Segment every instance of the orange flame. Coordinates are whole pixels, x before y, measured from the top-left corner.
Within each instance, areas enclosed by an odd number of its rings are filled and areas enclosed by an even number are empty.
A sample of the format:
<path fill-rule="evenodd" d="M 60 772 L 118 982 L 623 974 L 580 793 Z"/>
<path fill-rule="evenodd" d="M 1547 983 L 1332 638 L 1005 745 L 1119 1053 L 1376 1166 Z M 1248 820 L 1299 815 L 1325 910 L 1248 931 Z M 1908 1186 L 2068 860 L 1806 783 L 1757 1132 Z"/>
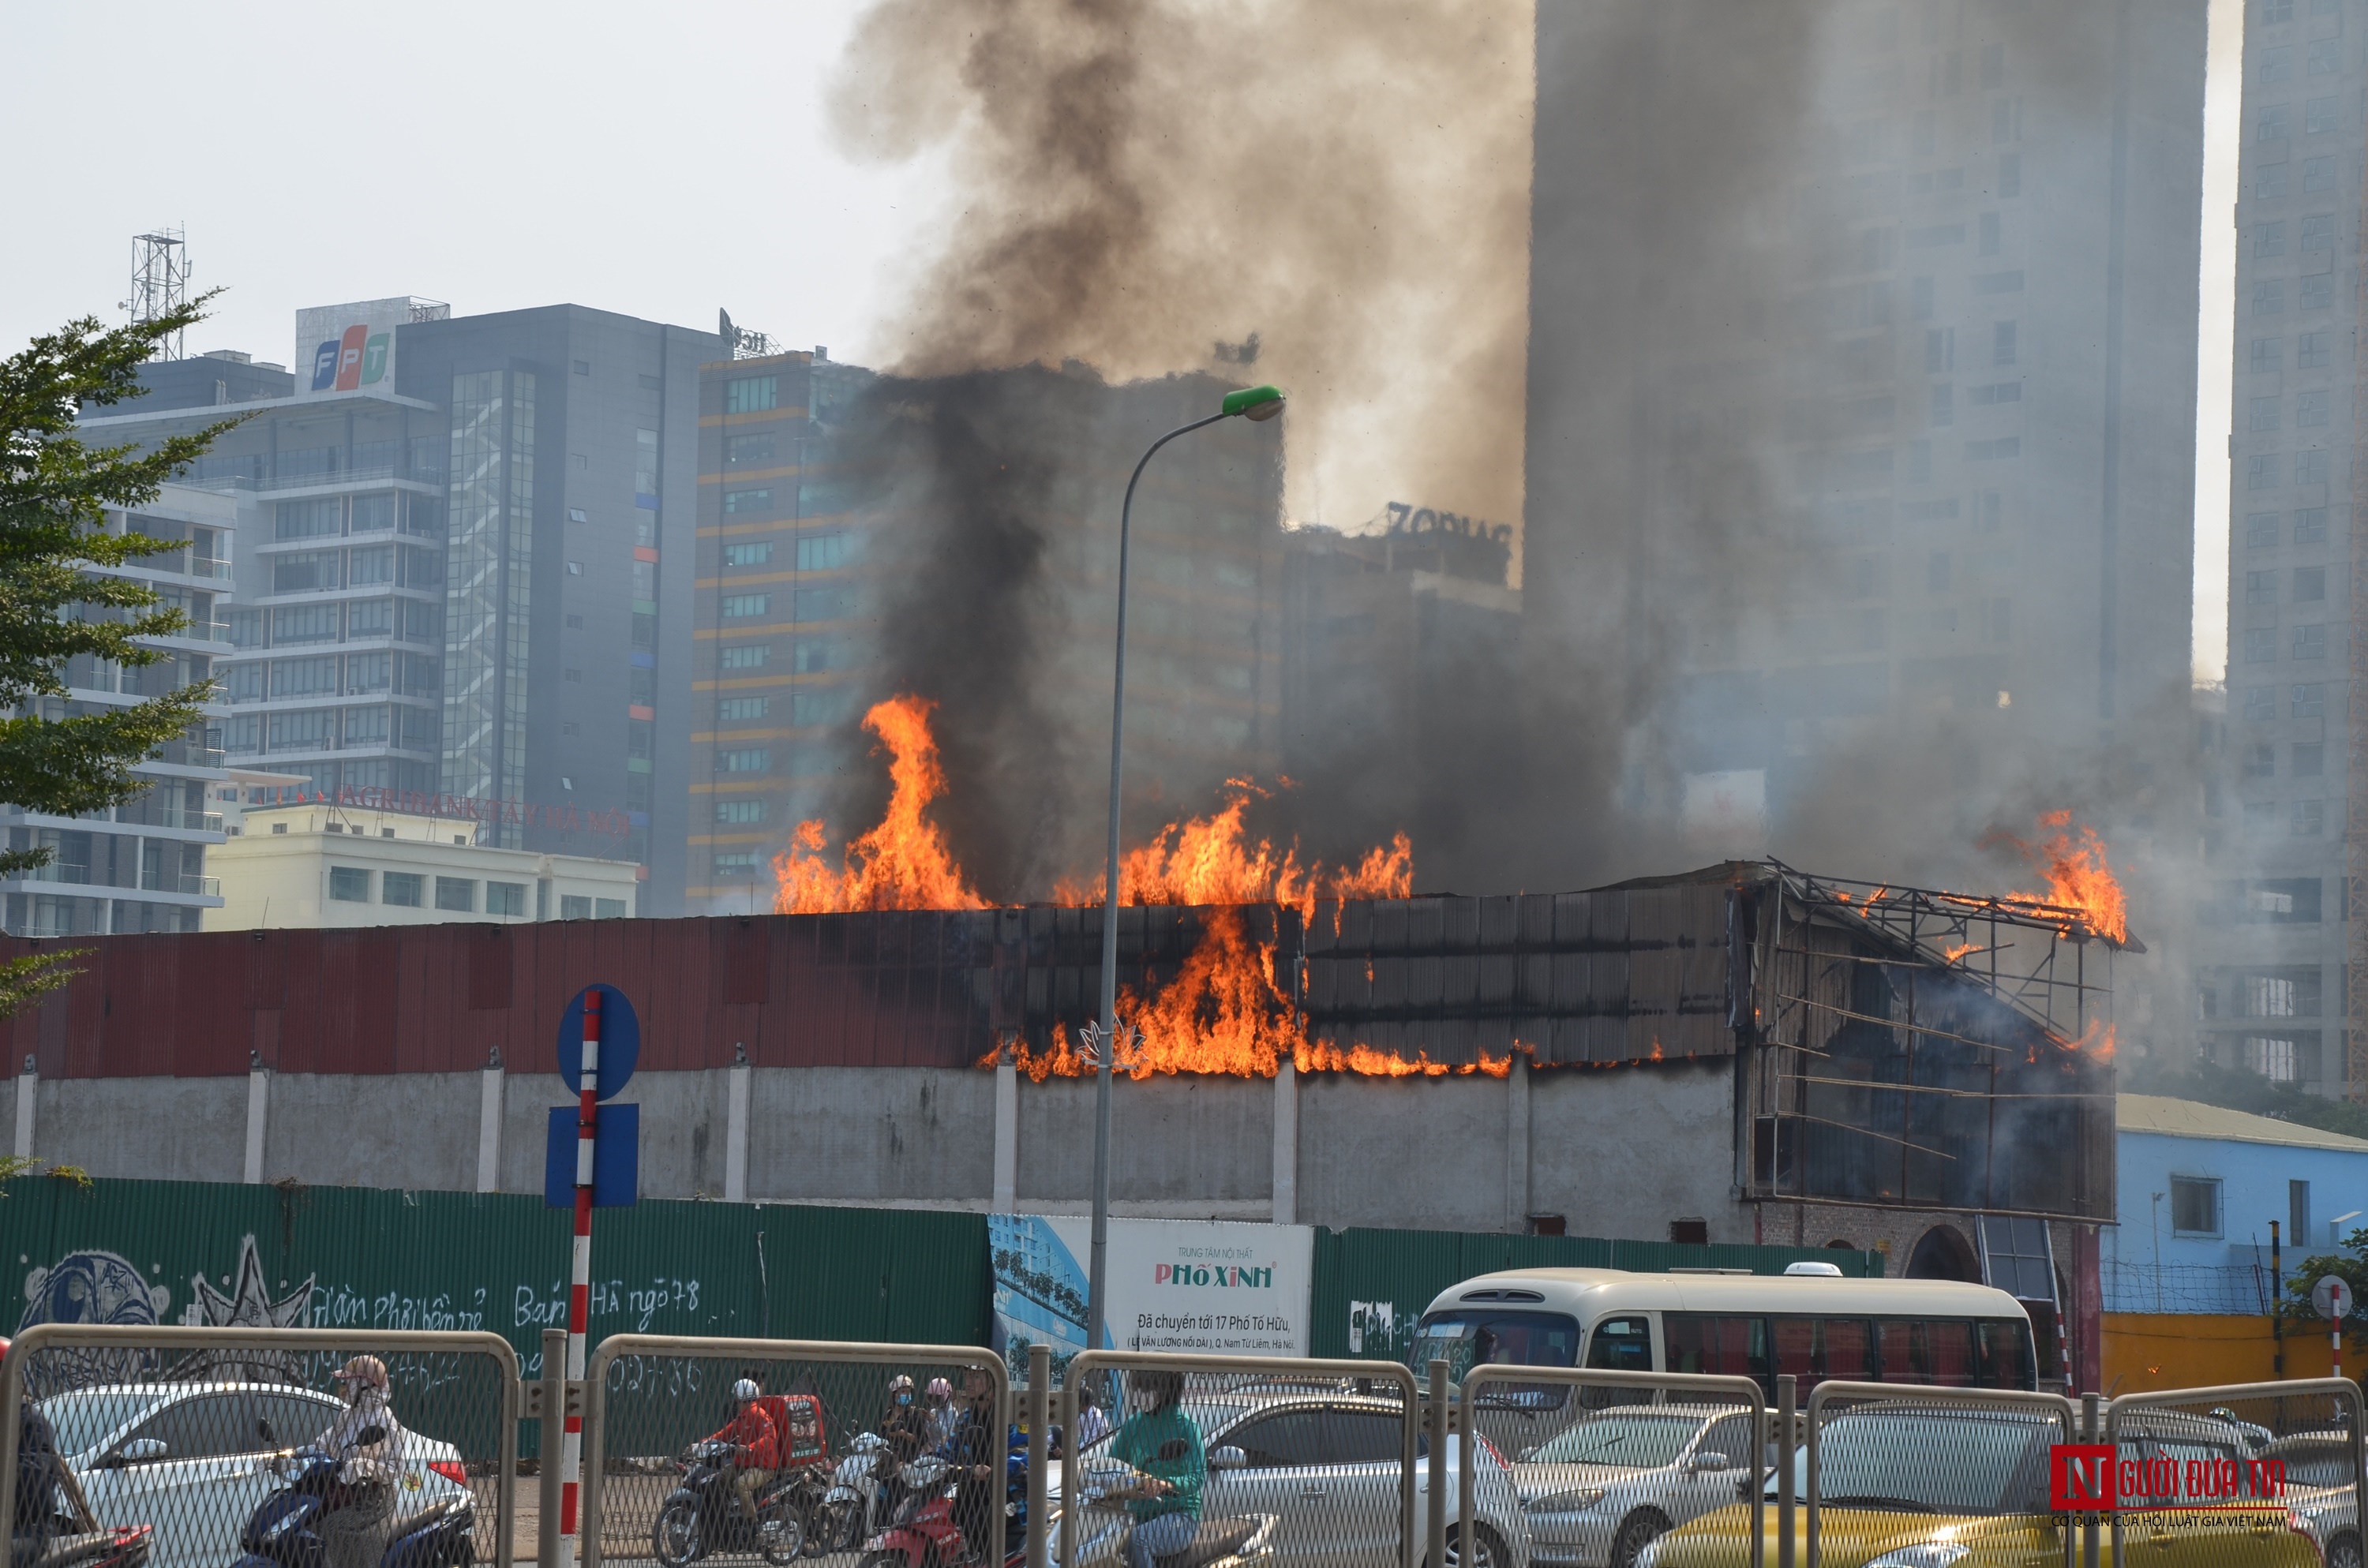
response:
<path fill-rule="evenodd" d="M 2111 869 L 2104 843 L 2091 827 L 2073 824 L 2070 810 L 2059 810 L 2044 814 L 2038 821 L 2045 835 L 2036 845 L 2000 832 L 1985 837 L 1983 843 L 2003 842 L 2015 847 L 2033 868 L 2047 876 L 2048 889 L 2044 893 L 2018 892 L 2008 895 L 2009 900 L 2050 904 L 2081 911 L 2089 929 L 2119 944 L 2128 940 L 2126 895 Z"/>
<path fill-rule="evenodd" d="M 1295 842 L 1278 851 L 1269 839 L 1249 840 L 1244 820 L 1250 801 L 1268 793 L 1248 779 L 1227 780 L 1228 803 L 1216 813 L 1166 825 L 1144 844 L 1122 854 L 1120 868 L 1121 903 L 1201 906 L 1272 903 L 1293 908 L 1311 922 L 1318 898 L 1406 897 L 1412 886 L 1410 839 L 1401 831 L 1388 847 L 1374 847 L 1356 865 L 1338 869 L 1327 880 L 1320 861 L 1302 867 Z M 1078 906 L 1100 903 L 1105 896 L 1105 881 L 1099 875 L 1089 882 L 1064 880 L 1055 890 L 1055 902 Z"/>
<path fill-rule="evenodd" d="M 2092 1018 L 2078 1038 L 2066 1043 L 2070 1050 L 2089 1054 L 2103 1062 L 2112 1062 L 2116 1056 L 2116 1040 L 2115 1026 L 2100 1018 Z"/>
<path fill-rule="evenodd" d="M 1975 950 L 1976 944 L 1970 941 L 1948 945 L 1943 951 L 1944 963 L 1954 964 L 1968 954 Z"/>
<path fill-rule="evenodd" d="M 908 694 L 881 701 L 868 711 L 862 723 L 891 754 L 892 796 L 881 823 L 846 845 L 839 869 L 832 869 L 824 856 L 824 825 L 817 820 L 799 823 L 790 846 L 773 861 L 778 887 L 773 911 L 782 914 L 825 913 L 857 910 L 982 909 L 987 903 L 969 888 L 939 828 L 927 815 L 928 806 L 945 791 L 945 779 L 928 722 L 935 704 Z"/>

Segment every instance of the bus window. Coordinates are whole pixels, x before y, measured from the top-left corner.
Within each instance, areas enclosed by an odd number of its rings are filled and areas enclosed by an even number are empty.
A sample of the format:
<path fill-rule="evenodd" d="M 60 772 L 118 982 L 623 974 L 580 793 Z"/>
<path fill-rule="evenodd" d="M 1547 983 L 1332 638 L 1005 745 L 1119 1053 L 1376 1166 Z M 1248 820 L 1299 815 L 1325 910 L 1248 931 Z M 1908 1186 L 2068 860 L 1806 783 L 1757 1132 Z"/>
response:
<path fill-rule="evenodd" d="M 1804 1389 L 1820 1379 L 1821 1372 L 1816 1346 L 1816 1320 L 1806 1318 L 1779 1317 L 1771 1324 L 1775 1358 L 1774 1373 L 1795 1376 Z"/>
<path fill-rule="evenodd" d="M 1577 1361 L 1580 1331 L 1575 1318 L 1563 1314 L 1475 1308 L 1429 1314 L 1419 1325 L 1407 1363 L 1418 1376 L 1427 1376 L 1430 1359 L 1446 1358 L 1452 1379 L 1458 1381 L 1474 1365 L 1488 1363 L 1571 1368 Z"/>
<path fill-rule="evenodd" d="M 1755 1377 L 1768 1379 L 1767 1320 L 1755 1317 L 1669 1312 L 1664 1314 L 1664 1333 L 1668 1350 L 1668 1371 Z"/>
<path fill-rule="evenodd" d="M 1824 1378 L 1847 1381 L 1873 1381 L 1878 1370 L 1873 1352 L 1873 1337 L 1869 1322 L 1856 1319 L 1827 1319 L 1819 1321 L 1822 1361 L 1820 1369 Z"/>
<path fill-rule="evenodd" d="M 1595 1325 L 1589 1341 L 1586 1364 L 1588 1368 L 1623 1371 L 1649 1371 L 1653 1369 L 1649 1321 L 1642 1316 L 1607 1319 Z"/>
<path fill-rule="evenodd" d="M 2030 1328 L 2025 1323 L 2012 1320 L 1982 1320 L 1976 1324 L 1981 1346 L 1981 1386 L 2002 1389 L 2027 1390 L 2036 1388 Z"/>
<path fill-rule="evenodd" d="M 1814 1319 L 1804 1317 L 1776 1317 L 1770 1324 L 1775 1356 L 1775 1374 L 1795 1376 L 1804 1393 L 1816 1383 L 1831 1379 L 1859 1381 L 1871 1378 L 1868 1324 L 1856 1319 Z"/>
<path fill-rule="evenodd" d="M 1974 1324 L 1968 1319 L 1938 1319 L 1934 1320 L 1886 1320 L 1877 1324 L 1882 1381 L 1950 1387 L 1974 1386 L 1978 1381 Z"/>

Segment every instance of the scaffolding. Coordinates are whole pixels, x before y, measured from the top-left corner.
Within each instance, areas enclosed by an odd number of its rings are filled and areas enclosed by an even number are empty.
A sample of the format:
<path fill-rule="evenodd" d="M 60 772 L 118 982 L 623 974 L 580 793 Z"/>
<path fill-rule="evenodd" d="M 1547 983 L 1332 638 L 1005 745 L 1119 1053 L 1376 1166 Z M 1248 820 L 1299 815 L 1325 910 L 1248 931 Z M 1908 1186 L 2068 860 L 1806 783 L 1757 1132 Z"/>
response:
<path fill-rule="evenodd" d="M 135 235 L 130 298 L 122 303 L 134 325 L 160 320 L 187 307 L 190 267 L 184 230 L 175 227 Z M 177 329 L 156 343 L 155 358 L 175 361 L 185 357 L 183 332 Z"/>
<path fill-rule="evenodd" d="M 1985 897 L 1816 876 L 1775 863 L 1751 906 L 1748 943 L 1747 1111 L 1752 1119 L 1745 1182 L 1755 1199 L 1951 1210 L 2095 1221 L 2112 1214 L 2112 969 L 2116 953 L 2143 948 L 2097 932 L 2084 911 L 2027 899 Z"/>

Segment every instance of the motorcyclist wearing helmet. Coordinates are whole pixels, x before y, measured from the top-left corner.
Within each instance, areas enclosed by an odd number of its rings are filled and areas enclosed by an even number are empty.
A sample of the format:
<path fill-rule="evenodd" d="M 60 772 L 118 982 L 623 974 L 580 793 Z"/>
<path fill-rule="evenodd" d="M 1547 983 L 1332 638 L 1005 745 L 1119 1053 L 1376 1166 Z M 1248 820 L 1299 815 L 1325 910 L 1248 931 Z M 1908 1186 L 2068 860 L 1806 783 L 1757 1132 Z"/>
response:
<path fill-rule="evenodd" d="M 16 1504 L 12 1532 L 20 1557 L 28 1549 L 36 1558 L 46 1550 L 60 1517 L 56 1499 L 60 1486 L 74 1489 L 73 1478 L 57 1453 L 53 1428 L 30 1397 L 29 1387 L 20 1404 Z M 8 1353 L 9 1341 L 0 1336 L 0 1359 Z"/>
<path fill-rule="evenodd" d="M 953 1403 L 951 1385 L 946 1378 L 932 1378 L 927 1387 L 926 1395 L 930 1448 L 941 1449 L 951 1442 L 961 1424 L 962 1409 Z"/>
<path fill-rule="evenodd" d="M 1142 1369 L 1127 1375 L 1127 1403 L 1132 1413 L 1110 1437 L 1106 1452 L 1151 1478 L 1126 1505 L 1134 1521 L 1127 1545 L 1130 1568 L 1155 1568 L 1155 1559 L 1184 1551 L 1197 1535 L 1207 1462 L 1200 1429 L 1179 1405 L 1185 1380 L 1181 1371 Z"/>
<path fill-rule="evenodd" d="M 324 1514 L 318 1527 L 327 1568 L 375 1568 L 385 1547 L 384 1529 L 393 1509 L 402 1468 L 403 1429 L 390 1407 L 388 1369 L 378 1357 L 364 1355 L 350 1358 L 334 1376 L 347 1406 L 336 1422 L 313 1439 L 313 1447 L 337 1461 L 337 1480 L 347 1488 L 345 1505 Z M 375 1428 L 376 1437 L 363 1440 Z"/>
<path fill-rule="evenodd" d="M 927 1411 L 916 1402 L 915 1383 L 911 1376 L 899 1374 L 889 1384 L 888 1403 L 878 1427 L 878 1435 L 885 1441 L 895 1463 L 900 1466 L 910 1464 L 925 1451 L 936 1446 Z"/>
<path fill-rule="evenodd" d="M 962 1402 L 954 1407 L 955 1426 L 943 1451 L 956 1468 L 958 1486 L 952 1513 L 962 1533 L 971 1562 L 986 1563 L 992 1552 L 991 1527 L 994 1509 L 1004 1499 L 1004 1455 L 1007 1444 L 1005 1429 L 996 1420 L 994 1380 L 985 1366 L 975 1364 L 962 1368 Z"/>
<path fill-rule="evenodd" d="M 731 1484 L 742 1518 L 754 1524 L 757 1517 L 756 1495 L 771 1480 L 780 1464 L 780 1437 L 769 1415 L 759 1403 L 762 1391 L 755 1381 L 744 1377 L 735 1382 L 732 1391 L 736 1414 L 709 1439 L 731 1443 L 735 1469 Z"/>

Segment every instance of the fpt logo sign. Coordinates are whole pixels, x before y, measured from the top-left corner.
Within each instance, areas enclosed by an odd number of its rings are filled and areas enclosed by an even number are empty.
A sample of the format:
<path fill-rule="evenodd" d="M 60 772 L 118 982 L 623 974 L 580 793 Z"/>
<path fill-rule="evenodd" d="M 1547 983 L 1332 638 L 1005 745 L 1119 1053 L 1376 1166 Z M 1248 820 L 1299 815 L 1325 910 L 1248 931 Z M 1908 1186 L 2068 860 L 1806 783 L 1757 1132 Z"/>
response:
<path fill-rule="evenodd" d="M 314 392 L 350 391 L 382 381 L 387 367 L 392 331 L 370 332 L 367 324 L 357 323 L 345 328 L 340 337 L 321 341 L 314 354 L 311 389 Z"/>

